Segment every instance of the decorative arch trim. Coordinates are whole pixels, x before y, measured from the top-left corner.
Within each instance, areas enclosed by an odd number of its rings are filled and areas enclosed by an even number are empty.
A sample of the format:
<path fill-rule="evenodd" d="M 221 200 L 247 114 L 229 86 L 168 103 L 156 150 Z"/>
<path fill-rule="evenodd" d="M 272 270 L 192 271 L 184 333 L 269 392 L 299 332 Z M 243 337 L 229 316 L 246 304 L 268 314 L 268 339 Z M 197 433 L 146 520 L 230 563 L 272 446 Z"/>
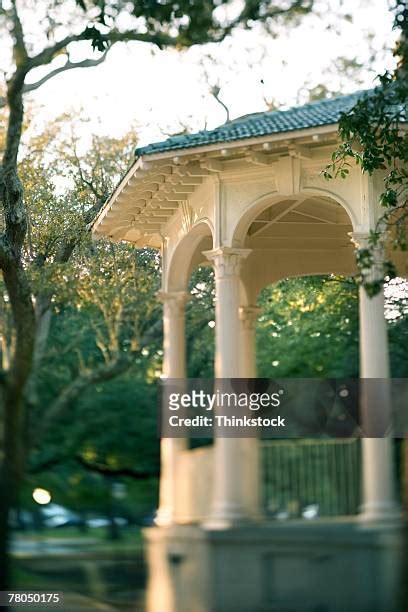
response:
<path fill-rule="evenodd" d="M 314 187 L 312 188 L 305 188 L 297 194 L 293 195 L 278 193 L 275 191 L 269 192 L 258 197 L 246 206 L 231 233 L 231 245 L 242 247 L 249 228 L 254 219 L 265 210 L 271 206 L 285 200 L 300 200 L 303 196 L 312 197 L 315 195 L 328 197 L 340 205 L 346 212 L 350 220 L 353 231 L 358 227 L 358 222 L 355 213 L 344 199 L 329 190 Z"/>
<path fill-rule="evenodd" d="M 163 279 L 163 286 L 165 291 L 185 291 L 187 288 L 191 266 L 198 247 L 205 237 L 210 238 L 214 245 L 214 228 L 212 222 L 207 218 L 201 218 L 195 222 L 187 233 L 183 235 L 174 248 L 167 263 Z"/>

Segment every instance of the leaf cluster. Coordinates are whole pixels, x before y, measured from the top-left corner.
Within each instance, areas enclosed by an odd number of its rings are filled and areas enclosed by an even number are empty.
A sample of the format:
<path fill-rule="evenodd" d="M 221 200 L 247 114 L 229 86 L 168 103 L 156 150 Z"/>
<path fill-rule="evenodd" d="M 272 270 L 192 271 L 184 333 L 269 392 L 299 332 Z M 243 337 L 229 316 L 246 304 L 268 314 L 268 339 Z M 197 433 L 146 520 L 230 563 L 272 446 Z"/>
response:
<path fill-rule="evenodd" d="M 270 25 L 271 21 L 292 19 L 311 11 L 315 0 L 289 0 L 285 2 L 273 0 L 244 0 L 238 10 L 233 0 L 132 0 L 125 3 L 116 0 L 77 0 L 77 4 L 87 16 L 92 16 L 92 21 L 87 28 L 88 37 L 92 39 L 93 47 L 103 52 L 111 42 L 105 37 L 105 29 L 119 22 L 125 13 L 133 17 L 135 27 L 141 28 L 152 41 L 160 47 L 165 45 L 168 37 L 176 47 L 180 48 L 208 42 L 218 42 L 225 38 L 238 25 L 249 29 L 255 22 Z"/>
<path fill-rule="evenodd" d="M 258 303 L 262 309 L 257 330 L 257 353 L 258 375 L 265 377 L 358 377 L 358 296 L 357 287 L 353 279 L 333 276 L 327 277 L 317 276 L 311 277 L 285 279 L 265 288 L 259 296 Z"/>
<path fill-rule="evenodd" d="M 373 266 L 376 260 L 376 250 L 386 242 L 388 247 L 405 251 L 408 247 L 408 215 L 407 204 L 408 182 L 408 134 L 406 128 L 408 117 L 408 9 L 404 1 L 398 0 L 395 7 L 395 28 L 400 29 L 400 39 L 393 54 L 398 58 L 397 69 L 392 73 L 387 72 L 379 78 L 379 84 L 372 92 L 366 92 L 349 112 L 343 114 L 339 122 L 339 133 L 342 143 L 332 155 L 331 164 L 327 166 L 323 173 L 326 179 L 346 178 L 349 174 L 352 161 L 358 165 L 365 174 L 381 173 L 383 177 L 383 190 L 380 197 L 380 203 L 384 210 L 377 222 L 375 229 L 371 231 L 367 245 L 357 251 L 357 261 L 360 271 L 359 281 L 364 285 L 370 295 L 374 295 L 380 291 L 386 277 L 395 277 L 395 269 L 390 260 L 385 262 L 380 273 L 373 276 Z"/>

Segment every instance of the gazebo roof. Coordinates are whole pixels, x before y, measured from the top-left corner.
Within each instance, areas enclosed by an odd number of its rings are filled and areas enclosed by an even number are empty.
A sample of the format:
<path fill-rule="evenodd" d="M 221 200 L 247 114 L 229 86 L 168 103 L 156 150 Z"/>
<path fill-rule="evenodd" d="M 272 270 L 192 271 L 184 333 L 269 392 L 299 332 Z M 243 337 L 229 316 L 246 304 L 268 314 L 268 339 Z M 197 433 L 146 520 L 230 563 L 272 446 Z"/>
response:
<path fill-rule="evenodd" d="M 256 113 L 235 119 L 213 130 L 171 137 L 167 140 L 136 149 L 135 160 L 99 213 L 93 224 L 93 236 L 107 236 L 114 240 L 127 240 L 139 246 L 161 246 L 163 228 L 180 208 L 186 203 L 199 186 L 213 173 L 241 171 L 242 162 L 255 170 L 279 161 L 283 157 L 312 160 L 317 149 L 325 148 L 327 156 L 338 140 L 338 123 L 342 114 L 351 109 L 361 97 L 371 92 L 360 91 L 349 95 L 322 100 L 288 110 Z"/>
<path fill-rule="evenodd" d="M 170 137 L 166 140 L 135 149 L 137 157 L 164 152 L 176 151 L 180 149 L 190 148 L 257 137 L 334 124 L 338 123 L 342 113 L 349 111 L 366 92 L 360 91 L 349 95 L 321 100 L 301 106 L 282 111 L 275 111 L 255 113 L 238 118 L 214 129 L 209 131 L 204 130 L 196 133 Z"/>

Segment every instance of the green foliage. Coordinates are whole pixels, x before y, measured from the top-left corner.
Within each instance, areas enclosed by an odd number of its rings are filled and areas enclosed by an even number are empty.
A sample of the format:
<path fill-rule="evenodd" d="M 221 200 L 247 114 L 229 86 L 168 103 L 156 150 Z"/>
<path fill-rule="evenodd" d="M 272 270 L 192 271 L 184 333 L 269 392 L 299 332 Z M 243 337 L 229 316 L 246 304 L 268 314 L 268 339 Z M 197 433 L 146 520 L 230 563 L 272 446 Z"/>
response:
<path fill-rule="evenodd" d="M 400 60 L 394 73 L 386 73 L 379 78 L 380 85 L 362 97 L 351 111 L 343 115 L 339 123 L 339 133 L 343 142 L 332 156 L 332 163 L 324 170 L 324 175 L 328 180 L 337 177 L 346 178 L 350 170 L 350 162 L 354 161 L 365 172 L 371 175 L 376 172 L 381 172 L 384 176 L 384 187 L 380 199 L 384 211 L 370 235 L 367 247 L 357 253 L 357 260 L 360 270 L 360 281 L 365 287 L 370 295 L 374 295 L 380 291 L 385 277 L 395 277 L 395 271 L 390 261 L 385 262 L 380 274 L 373 278 L 372 268 L 376 258 L 376 249 L 386 241 L 391 248 L 406 251 L 408 246 L 407 226 L 408 222 L 407 200 L 408 178 L 408 137 L 405 127 L 408 117 L 408 9 L 404 0 L 397 0 L 395 7 L 395 26 L 400 32 L 400 39 L 393 54 Z"/>
<path fill-rule="evenodd" d="M 157 479 L 159 450 L 158 446 L 155 381 L 160 368 L 161 338 L 161 315 L 155 296 L 159 283 L 158 258 L 155 252 L 101 242 L 82 245 L 65 271 L 65 280 L 57 286 L 54 306 L 55 312 L 47 344 L 47 349 L 37 373 L 36 387 L 38 400 L 31 410 L 31 428 L 33 440 L 29 463 L 30 483 L 46 482 L 56 492 L 59 501 L 73 508 L 88 510 L 98 508 L 105 512 L 111 478 L 119 477 L 126 483 Z M 124 373 L 107 382 L 103 380 L 88 385 L 61 410 L 53 412 L 53 408 L 71 383 L 115 359 L 129 359 Z M 147 497 L 153 506 L 152 496 L 155 489 L 155 484 Z M 134 497 L 140 488 L 135 485 Z M 65 483 L 71 483 L 67 492 Z"/>
<path fill-rule="evenodd" d="M 140 488 L 145 492 L 138 502 L 141 511 L 150 510 L 154 507 L 155 483 L 159 468 L 159 442 L 157 430 L 156 386 L 146 382 L 143 372 L 147 365 L 139 362 L 139 368 L 108 384 L 97 385 L 72 406 L 70 412 L 59 419 L 40 445 L 31 453 L 28 482 L 30 486 L 44 486 L 52 491 L 56 502 L 78 510 L 106 510 L 111 482 L 119 480 L 132 489 L 131 498 L 136 499 Z M 143 507 L 146 500 L 151 504 L 150 508 Z M 145 489 L 145 482 L 150 484 L 151 491 Z"/>
<path fill-rule="evenodd" d="M 133 25 L 144 32 L 151 40 L 160 46 L 167 44 L 174 44 L 178 47 L 188 47 L 195 44 L 220 41 L 238 25 L 248 28 L 255 23 L 263 22 L 269 25 L 271 21 L 291 19 L 310 12 L 314 4 L 313 0 L 291 0 L 286 3 L 270 0 L 245 0 L 238 12 L 233 10 L 234 18 L 228 18 L 228 13 L 234 4 L 233 0 L 135 0 L 125 3 L 112 0 L 77 0 L 77 4 L 91 19 L 91 24 L 86 29 L 94 47 L 101 51 L 109 47 L 110 41 L 105 35 L 105 29 L 116 25 L 125 14 L 136 19 Z M 98 9 L 91 15 L 91 8 Z"/>
<path fill-rule="evenodd" d="M 322 277 L 318 276 L 283 280 L 262 290 L 258 302 L 263 310 L 257 329 L 257 350 L 258 376 L 265 377 L 358 377 L 358 294 L 356 285 L 353 280 L 340 277 Z"/>
<path fill-rule="evenodd" d="M 358 283 L 356 279 L 337 276 L 313 276 L 308 277 L 285 279 L 263 289 L 257 301 L 261 311 L 257 326 L 257 369 L 259 377 L 359 377 L 359 334 Z M 214 327 L 207 324 L 215 321 L 214 304 L 214 276 L 211 268 L 203 267 L 193 272 L 190 284 L 191 299 L 187 308 L 187 364 L 189 377 L 213 377 Z M 385 287 L 392 376 L 403 377 L 408 375 L 408 365 L 405 358 L 408 329 L 407 283 L 401 279 L 395 279 Z"/>
<path fill-rule="evenodd" d="M 316 276 L 283 280 L 266 288 L 261 292 L 258 302 L 262 309 L 257 329 L 257 353 L 258 375 L 262 377 L 301 377 L 343 378 L 359 376 L 359 338 L 358 285 L 354 278 Z M 406 282 L 400 278 L 385 286 L 391 368 L 391 375 L 398 378 L 408 376 L 408 364 L 406 358 L 406 347 L 408 339 L 408 306 Z"/>
<path fill-rule="evenodd" d="M 214 356 L 214 327 L 210 327 L 209 324 L 213 325 L 215 320 L 214 301 L 215 294 L 214 281 L 214 274 L 211 268 L 205 267 L 195 269 L 191 277 L 189 288 L 192 297 L 187 307 L 186 314 L 187 340 L 187 373 L 189 378 L 211 378 L 214 374 L 214 368 L 213 364 Z"/>
<path fill-rule="evenodd" d="M 67 117 L 62 117 L 27 142 L 19 171 L 25 185 L 26 205 L 29 212 L 29 229 L 24 247 L 24 264 L 31 282 L 38 323 L 34 373 L 26 394 L 26 401 L 30 408 L 27 420 L 29 445 L 29 475 L 25 486 L 27 491 L 40 482 L 52 488 L 60 502 L 77 508 L 101 505 L 105 507 L 111 479 L 122 473 L 125 480 L 135 482 L 133 498 L 145 487 L 136 483 L 156 482 L 158 469 L 158 448 L 155 381 L 161 370 L 161 310 L 155 295 L 160 286 L 160 259 L 157 252 L 148 249 L 136 250 L 129 245 L 90 240 L 89 223 L 127 167 L 135 139 L 132 133 L 121 139 L 94 137 L 88 150 L 79 153 L 81 145 Z M 5 365 L 14 343 L 14 331 L 7 293 L 1 285 L 0 316 L 0 357 Z M 155 491 L 155 486 L 147 496 L 151 510 Z"/>

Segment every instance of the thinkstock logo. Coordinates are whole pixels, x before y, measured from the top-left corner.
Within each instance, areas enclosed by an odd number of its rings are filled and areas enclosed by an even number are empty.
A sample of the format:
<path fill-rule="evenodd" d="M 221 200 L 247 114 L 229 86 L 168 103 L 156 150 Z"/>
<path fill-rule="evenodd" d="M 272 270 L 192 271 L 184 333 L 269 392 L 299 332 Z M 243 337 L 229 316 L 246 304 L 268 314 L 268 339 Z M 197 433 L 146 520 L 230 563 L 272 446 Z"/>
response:
<path fill-rule="evenodd" d="M 182 415 L 170 415 L 167 422 L 171 428 L 210 428 L 214 426 L 217 430 L 237 432 L 241 429 L 267 427 L 285 427 L 285 419 L 280 415 L 273 417 L 249 416 L 262 409 L 280 407 L 283 390 L 270 393 L 225 391 L 218 389 L 211 393 L 206 392 L 202 389 L 193 389 L 189 392 L 177 393 L 170 393 L 168 397 L 168 411 L 183 411 Z M 183 409 L 189 409 L 187 417 L 184 413 Z"/>
<path fill-rule="evenodd" d="M 391 435 L 398 437 L 408 437 L 408 379 L 196 379 L 163 379 L 161 383 L 159 433 L 163 437 L 260 437 L 264 438 L 323 437 L 381 437 Z"/>

